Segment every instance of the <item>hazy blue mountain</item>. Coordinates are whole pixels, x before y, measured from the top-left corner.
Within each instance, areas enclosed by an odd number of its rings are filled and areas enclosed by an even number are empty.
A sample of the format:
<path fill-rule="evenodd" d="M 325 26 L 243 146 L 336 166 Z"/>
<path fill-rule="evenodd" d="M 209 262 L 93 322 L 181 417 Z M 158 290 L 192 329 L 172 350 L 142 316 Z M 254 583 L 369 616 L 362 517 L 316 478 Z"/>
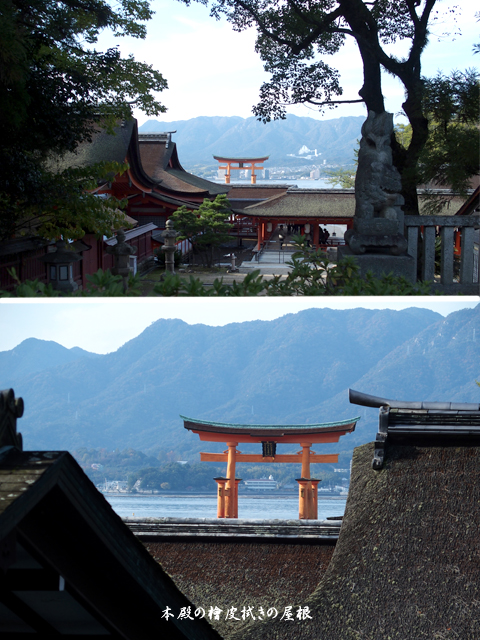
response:
<path fill-rule="evenodd" d="M 473 402 L 480 394 L 474 379 L 479 377 L 480 333 L 480 307 L 452 314 L 446 319 L 431 311 L 417 308 L 398 311 L 310 309 L 268 322 L 260 321 L 231 324 L 224 327 L 189 325 L 179 320 L 159 320 L 115 352 L 94 358 L 86 357 L 36 370 L 15 381 L 15 394 L 24 398 L 26 409 L 19 426 L 28 449 L 74 449 L 82 446 L 111 449 L 131 447 L 139 450 L 176 449 L 187 460 L 200 450 L 222 450 L 223 445 L 201 444 L 198 437 L 185 431 L 179 415 L 227 422 L 284 424 L 333 421 L 360 415 L 361 419 L 355 433 L 342 439 L 334 450 L 345 450 L 373 438 L 377 428 L 377 411 L 349 405 L 347 388 L 402 399 L 449 400 L 462 399 Z M 27 343 L 23 351 L 26 369 L 31 360 Z M 53 342 L 52 355 L 57 352 Z"/>
<path fill-rule="evenodd" d="M 40 340 L 35 338 L 29 338 L 10 351 L 0 352 L 0 389 L 14 385 L 16 381 L 24 377 L 48 368 L 72 362 L 86 357 L 91 358 L 99 357 L 98 354 L 91 353 L 78 347 L 68 349 L 53 341 Z"/>
<path fill-rule="evenodd" d="M 208 117 L 204 116 L 182 121 L 164 122 L 149 120 L 139 128 L 140 133 L 150 133 L 164 131 L 176 131 L 173 138 L 177 145 L 181 163 L 187 168 L 198 164 L 215 165 L 214 155 L 230 155 L 235 157 L 262 156 L 269 155 L 267 167 L 301 164 L 322 164 L 324 159 L 328 163 L 353 163 L 355 150 L 365 116 L 347 117 L 324 120 L 288 115 L 286 119 L 263 124 L 253 117 L 245 119 L 238 117 Z M 305 161 L 305 154 L 299 158 L 295 158 L 303 146 L 322 155 Z"/>

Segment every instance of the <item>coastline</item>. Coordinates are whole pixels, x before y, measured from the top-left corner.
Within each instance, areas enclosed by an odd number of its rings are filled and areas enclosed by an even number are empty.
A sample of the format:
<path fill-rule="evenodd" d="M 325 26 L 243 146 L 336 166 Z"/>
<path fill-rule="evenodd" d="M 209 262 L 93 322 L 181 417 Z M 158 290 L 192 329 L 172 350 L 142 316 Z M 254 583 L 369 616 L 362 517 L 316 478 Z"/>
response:
<path fill-rule="evenodd" d="M 143 493 L 113 492 L 102 492 L 101 490 L 102 495 L 110 497 L 117 497 L 140 498 L 145 497 L 149 498 L 154 497 L 177 498 L 193 498 L 197 497 L 202 498 L 216 498 L 216 493 L 182 492 Z M 296 497 L 298 496 L 293 493 L 268 494 L 262 493 L 255 493 L 241 493 L 239 496 L 257 499 L 270 499 L 275 498 L 284 499 Z M 347 495 L 330 495 L 328 496 L 319 496 L 317 500 L 347 500 Z"/>

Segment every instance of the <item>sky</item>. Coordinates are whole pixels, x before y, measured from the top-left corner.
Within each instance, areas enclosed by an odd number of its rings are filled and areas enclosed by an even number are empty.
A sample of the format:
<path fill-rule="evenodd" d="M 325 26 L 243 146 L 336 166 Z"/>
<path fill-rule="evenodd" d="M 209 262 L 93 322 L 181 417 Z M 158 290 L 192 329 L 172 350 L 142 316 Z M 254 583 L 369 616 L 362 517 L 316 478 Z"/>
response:
<path fill-rule="evenodd" d="M 170 88 L 160 94 L 160 100 L 168 108 L 168 112 L 154 118 L 165 122 L 188 119 L 200 116 L 251 116 L 252 106 L 258 102 L 259 88 L 268 77 L 255 50 L 255 30 L 236 33 L 226 21 L 217 21 L 209 16 L 209 8 L 194 1 L 189 7 L 179 0 L 153 0 L 151 5 L 156 14 L 147 24 L 147 37 L 144 41 L 131 38 L 115 39 L 108 35 L 102 36 L 98 49 L 119 45 L 123 56 L 133 55 L 139 61 L 148 63 L 161 72 L 168 82 Z M 476 3 L 463 1 L 461 12 L 454 24 L 451 13 L 446 12 L 451 3 L 438 1 L 437 5 L 442 11 L 437 24 L 432 27 L 432 35 L 422 60 L 423 75 L 434 76 L 439 69 L 446 73 L 454 69 L 462 70 L 478 66 L 480 55 L 473 56 L 472 45 L 480 40 L 478 21 L 475 17 Z M 345 98 L 357 98 L 362 76 L 359 56 L 355 45 L 351 43 L 332 57 L 327 57 L 325 61 L 340 69 Z M 364 105 L 344 105 L 323 115 L 304 106 L 289 108 L 289 112 L 301 116 L 328 119 L 351 115 L 365 115 Z M 387 109 L 395 114 L 401 111 L 403 92 L 399 84 L 387 75 L 384 82 Z M 138 111 L 134 114 L 141 125 L 150 118 Z M 397 54 L 401 53 L 399 46 L 395 45 Z"/>
<path fill-rule="evenodd" d="M 68 348 L 76 346 L 95 353 L 108 353 L 116 350 L 121 346 L 138 335 L 153 322 L 162 318 L 180 319 L 189 324 L 205 324 L 213 326 L 220 326 L 231 323 L 258 320 L 269 320 L 310 308 L 349 309 L 353 308 L 388 309 L 400 310 L 411 307 L 428 308 L 444 316 L 463 308 L 474 308 L 479 302 L 479 297 L 358 297 L 312 298 L 306 297 L 270 298 L 224 298 L 204 300 L 200 298 L 120 299 L 86 299 L 79 302 L 73 299 L 55 300 L 42 302 L 26 300 L 0 300 L 0 351 L 9 351 L 28 338 L 54 341 Z"/>

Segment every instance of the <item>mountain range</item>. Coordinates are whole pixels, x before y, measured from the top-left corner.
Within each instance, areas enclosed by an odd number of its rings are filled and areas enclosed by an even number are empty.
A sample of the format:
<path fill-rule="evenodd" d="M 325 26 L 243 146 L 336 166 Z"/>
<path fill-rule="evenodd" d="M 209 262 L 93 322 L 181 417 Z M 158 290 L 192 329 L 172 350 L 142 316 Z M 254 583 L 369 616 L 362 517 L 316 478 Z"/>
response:
<path fill-rule="evenodd" d="M 58 343 L 29 339 L 10 351 L 0 352 L 0 388 L 11 388 L 25 401 L 25 414 L 18 424 L 27 449 L 132 448 L 149 453 L 174 450 L 187 460 L 196 461 L 199 450 L 222 451 L 225 445 L 201 444 L 197 436 L 184 430 L 180 414 L 193 418 L 247 424 L 303 424 L 335 421 L 360 416 L 355 432 L 341 439 L 339 444 L 315 447 L 315 451 L 351 451 L 353 447 L 374 439 L 378 424 L 378 410 L 349 405 L 348 388 L 399 400 L 434 400 L 479 402 L 480 390 L 474 381 L 480 376 L 480 306 L 451 313 L 447 318 L 426 309 L 412 308 L 403 311 L 355 309 L 351 310 L 311 309 L 274 320 L 236 323 L 220 327 L 187 324 L 179 320 L 159 320 L 113 353 L 102 355 L 61 347 Z M 254 451 L 248 444 L 241 450 Z"/>
<path fill-rule="evenodd" d="M 180 161 L 186 169 L 198 165 L 217 165 L 212 156 L 255 157 L 269 156 L 266 167 L 313 164 L 354 164 L 354 150 L 361 135 L 361 127 L 366 118 L 362 116 L 352 116 L 326 120 L 319 120 L 289 114 L 285 120 L 278 120 L 265 124 L 258 121 L 255 117 L 243 118 L 234 116 L 230 117 L 198 117 L 188 120 L 168 122 L 149 120 L 138 128 L 140 133 L 149 133 L 169 131 L 176 131 L 173 138 L 177 145 Z"/>

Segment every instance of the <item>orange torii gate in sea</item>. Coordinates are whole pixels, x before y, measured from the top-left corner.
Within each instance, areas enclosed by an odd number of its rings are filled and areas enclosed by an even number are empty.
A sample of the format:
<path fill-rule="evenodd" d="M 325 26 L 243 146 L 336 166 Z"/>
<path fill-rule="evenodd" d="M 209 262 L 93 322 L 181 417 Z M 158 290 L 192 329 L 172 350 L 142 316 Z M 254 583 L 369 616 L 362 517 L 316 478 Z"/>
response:
<path fill-rule="evenodd" d="M 313 443 L 329 443 L 338 442 L 340 437 L 354 430 L 359 417 L 349 420 L 328 423 L 301 425 L 248 425 L 208 422 L 180 416 L 184 421 L 185 428 L 199 435 L 201 441 L 225 442 L 229 449 L 222 453 L 201 453 L 201 461 L 218 462 L 227 462 L 227 477 L 214 478 L 218 485 L 217 502 L 217 518 L 238 518 L 238 485 L 242 479 L 236 478 L 236 462 L 293 463 L 301 463 L 301 476 L 297 481 L 299 485 L 299 519 L 318 519 L 318 485 L 321 480 L 310 477 L 310 463 L 338 463 L 338 454 L 317 454 L 310 449 Z M 239 443 L 262 443 L 262 454 L 243 454 L 236 449 Z M 303 449 L 295 454 L 276 454 L 277 443 L 299 444 Z"/>
<path fill-rule="evenodd" d="M 262 166 L 255 166 L 259 163 L 263 163 L 270 157 L 268 156 L 253 158 L 239 158 L 214 156 L 214 159 L 218 161 L 220 170 L 226 170 L 225 179 L 225 184 L 230 184 L 231 174 L 231 170 L 251 170 L 251 184 L 256 184 L 256 175 L 254 171 L 265 168 Z M 222 163 L 226 163 L 223 166 Z M 237 166 L 231 166 L 233 165 L 239 165 Z"/>

